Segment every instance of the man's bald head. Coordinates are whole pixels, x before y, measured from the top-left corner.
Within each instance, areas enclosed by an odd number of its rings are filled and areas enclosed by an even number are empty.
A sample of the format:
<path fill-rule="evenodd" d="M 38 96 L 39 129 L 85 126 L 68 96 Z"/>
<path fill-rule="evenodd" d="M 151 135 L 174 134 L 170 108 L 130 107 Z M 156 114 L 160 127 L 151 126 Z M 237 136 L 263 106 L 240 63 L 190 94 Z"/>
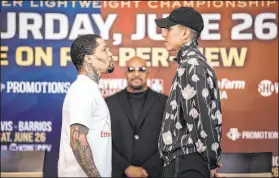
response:
<path fill-rule="evenodd" d="M 141 64 L 143 66 L 148 67 L 146 65 L 146 61 L 143 59 L 139 57 L 136 56 L 127 61 L 127 67 L 136 65 L 137 64 Z"/>
<path fill-rule="evenodd" d="M 127 65 L 127 69 L 125 73 L 125 76 L 128 82 L 127 87 L 128 92 L 137 93 L 137 92 L 141 92 L 147 90 L 147 83 L 148 71 L 147 67 L 146 62 L 145 60 L 137 56 L 132 58 L 126 63 Z"/>

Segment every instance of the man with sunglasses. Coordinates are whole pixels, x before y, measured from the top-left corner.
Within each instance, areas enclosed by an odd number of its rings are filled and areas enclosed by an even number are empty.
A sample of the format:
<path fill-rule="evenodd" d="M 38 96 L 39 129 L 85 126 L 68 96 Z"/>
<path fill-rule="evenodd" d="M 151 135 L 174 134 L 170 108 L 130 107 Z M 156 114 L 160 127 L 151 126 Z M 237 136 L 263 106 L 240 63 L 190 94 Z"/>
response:
<path fill-rule="evenodd" d="M 200 13 L 190 7 L 181 7 L 172 11 L 167 18 L 157 19 L 155 21 L 158 26 L 162 29 L 162 35 L 164 39 L 164 45 L 168 51 L 176 51 L 177 53 L 175 60 L 178 64 L 178 68 L 174 78 L 173 83 L 164 113 L 160 136 L 158 145 L 161 157 L 164 159 L 165 164 L 163 176 L 166 177 L 212 177 L 216 175 L 216 169 L 218 166 L 221 155 L 221 133 L 222 119 L 220 98 L 216 74 L 211 66 L 199 50 L 197 41 L 204 27 L 203 19 Z"/>
<path fill-rule="evenodd" d="M 77 70 L 78 74 L 76 79 L 69 88 L 63 104 L 60 149 L 58 165 L 58 177 L 111 177 L 111 122 L 108 108 L 104 99 L 99 89 L 98 85 L 101 74 L 111 73 L 114 69 L 112 55 L 104 40 L 99 35 L 92 34 L 78 36 L 72 43 L 70 52 L 72 61 Z"/>
<path fill-rule="evenodd" d="M 127 88 L 106 99 L 110 112 L 112 124 L 112 173 L 112 177 L 160 177 L 163 166 L 163 160 L 160 158 L 157 144 L 160 131 L 160 126 L 162 119 L 165 105 L 167 98 L 166 96 L 151 90 L 147 85 L 147 80 L 149 72 L 145 60 L 138 57 L 134 57 L 127 62 L 127 68 L 125 74 L 127 81 Z"/>

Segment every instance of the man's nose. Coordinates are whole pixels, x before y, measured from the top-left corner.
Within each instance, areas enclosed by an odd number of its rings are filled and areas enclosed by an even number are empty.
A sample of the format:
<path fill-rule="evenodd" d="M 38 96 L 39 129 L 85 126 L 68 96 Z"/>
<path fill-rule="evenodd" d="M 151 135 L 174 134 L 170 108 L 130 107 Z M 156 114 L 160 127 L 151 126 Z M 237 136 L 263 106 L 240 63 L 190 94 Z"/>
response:
<path fill-rule="evenodd" d="M 111 52 L 112 51 L 108 51 L 108 54 L 111 59 L 113 56 Z"/>
<path fill-rule="evenodd" d="M 166 37 L 167 31 L 165 28 L 162 28 L 162 36 L 165 37 Z"/>
<path fill-rule="evenodd" d="M 136 69 L 134 73 L 136 76 L 140 75 L 140 72 L 137 70 Z"/>

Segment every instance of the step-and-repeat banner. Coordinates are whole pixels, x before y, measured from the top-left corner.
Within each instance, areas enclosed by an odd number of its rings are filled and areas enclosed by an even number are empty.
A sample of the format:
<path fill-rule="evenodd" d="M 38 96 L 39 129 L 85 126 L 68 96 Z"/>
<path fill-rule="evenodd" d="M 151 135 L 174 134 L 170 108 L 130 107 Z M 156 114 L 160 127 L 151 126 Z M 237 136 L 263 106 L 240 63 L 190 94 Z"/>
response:
<path fill-rule="evenodd" d="M 177 66 L 173 61 L 175 53 L 169 53 L 164 47 L 160 29 L 155 26 L 154 19 L 160 17 L 165 17 L 175 8 L 182 6 L 190 6 L 200 11 L 204 19 L 205 27 L 201 35 L 200 44 L 200 49 L 214 67 L 217 72 L 223 111 L 223 133 L 222 146 L 224 152 L 273 152 L 274 175 L 278 175 L 278 8 L 278 2 L 273 1 L 128 1 L 1 1 L 1 150 L 19 151 L 28 150 L 46 150 L 47 154 L 45 176 L 56 176 L 56 171 L 59 147 L 61 124 L 61 110 L 64 97 L 71 83 L 75 80 L 77 72 L 71 62 L 69 51 L 71 43 L 78 35 L 92 33 L 101 35 L 107 42 L 113 53 L 117 68 L 113 74 L 103 75 L 99 85 L 105 98 L 126 87 L 127 83 L 124 76 L 126 61 L 135 56 L 143 57 L 151 69 L 148 84 L 153 90 L 167 95 L 171 86 L 171 82 Z"/>

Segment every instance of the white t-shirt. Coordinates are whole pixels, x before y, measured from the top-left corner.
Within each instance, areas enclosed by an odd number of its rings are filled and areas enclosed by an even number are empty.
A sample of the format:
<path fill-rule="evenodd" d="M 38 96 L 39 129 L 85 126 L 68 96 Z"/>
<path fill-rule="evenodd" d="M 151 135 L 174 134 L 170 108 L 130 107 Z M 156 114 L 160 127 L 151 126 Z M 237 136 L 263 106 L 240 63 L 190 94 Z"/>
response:
<path fill-rule="evenodd" d="M 74 155 L 70 143 L 70 126 L 77 123 L 86 126 L 89 130 L 87 137 L 93 156 L 95 164 L 102 178 L 103 177 L 111 177 L 111 129 L 111 124 L 109 111 L 105 101 L 100 92 L 98 85 L 88 77 L 84 75 L 78 75 L 77 79 L 73 82 L 68 91 L 63 103 L 62 124 L 61 132 L 60 149 L 58 165 L 58 177 L 87 177 L 86 173 L 82 170 Z"/>

